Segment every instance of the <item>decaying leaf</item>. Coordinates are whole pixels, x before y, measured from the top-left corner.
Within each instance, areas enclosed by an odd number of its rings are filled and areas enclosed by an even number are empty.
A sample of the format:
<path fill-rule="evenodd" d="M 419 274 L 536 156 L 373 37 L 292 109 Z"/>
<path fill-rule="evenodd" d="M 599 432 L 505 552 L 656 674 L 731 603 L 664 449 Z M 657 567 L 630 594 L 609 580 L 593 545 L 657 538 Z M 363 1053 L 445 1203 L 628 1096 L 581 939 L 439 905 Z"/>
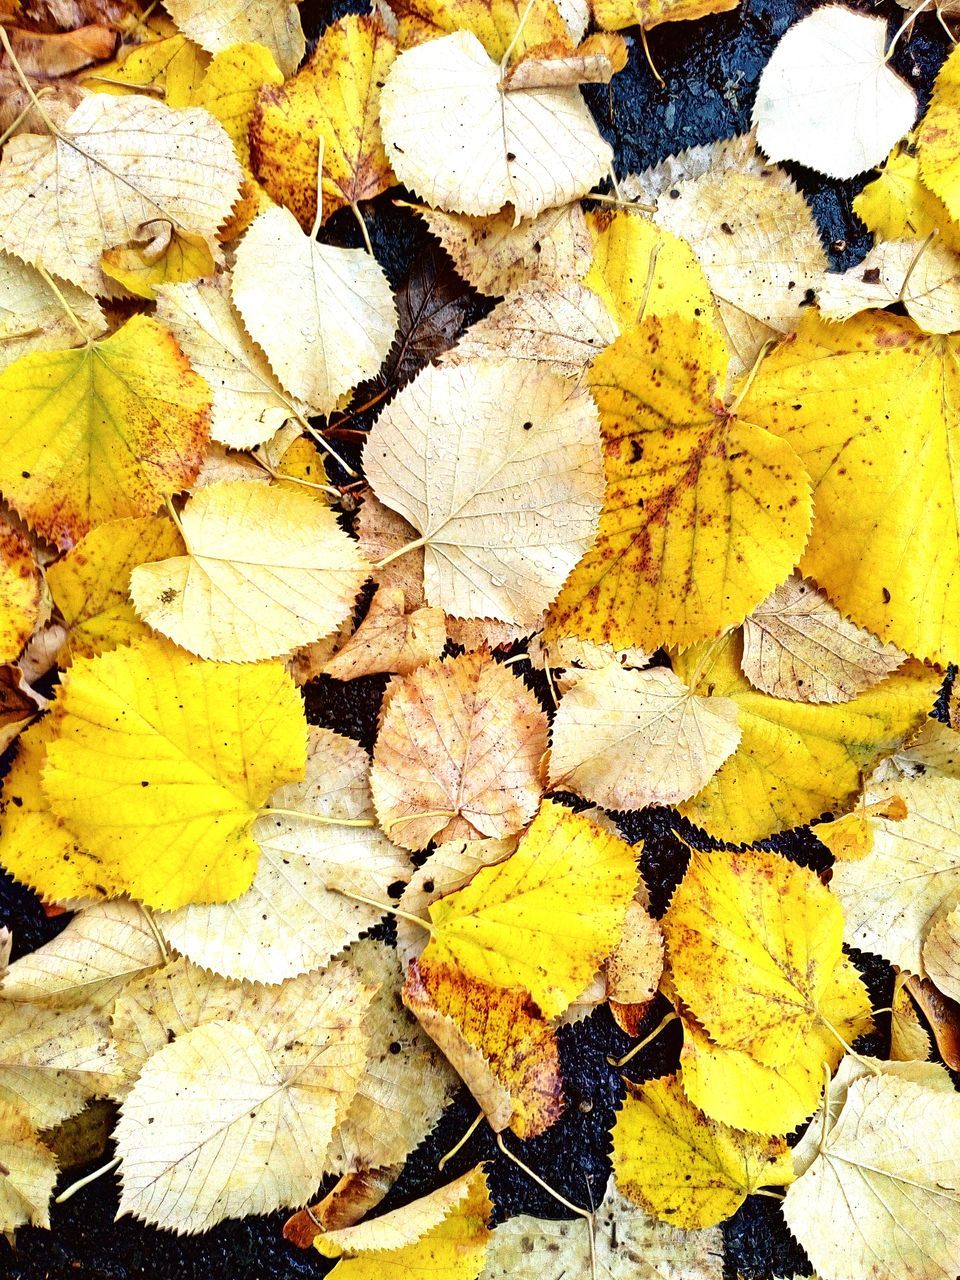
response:
<path fill-rule="evenodd" d="M 616 30 L 635 25 L 648 29 L 663 23 L 684 20 L 695 20 L 714 13 L 723 12 L 737 7 L 739 0 L 592 0 L 594 18 L 598 25 L 607 30 Z"/>
<path fill-rule="evenodd" d="M 41 581 L 40 570 L 28 538 L 7 520 L 0 517 L 0 663 L 10 662 L 17 658 L 40 619 L 41 599 Z"/>
<path fill-rule="evenodd" d="M 629 1034 L 635 1035 L 643 1015 L 638 1012 L 647 1008 L 657 991 L 662 974 L 664 961 L 664 942 L 661 928 L 641 901 L 635 901 L 628 907 L 621 939 L 605 964 L 606 994 L 614 1020 Z"/>
<path fill-rule="evenodd" d="M 343 1175 L 321 1201 L 292 1215 L 283 1226 L 284 1238 L 299 1248 L 310 1248 L 319 1232 L 354 1225 L 379 1204 L 396 1179 L 400 1166 L 390 1166 L 382 1170 L 369 1170 Z"/>
<path fill-rule="evenodd" d="M 440 657 L 446 642 L 445 616 L 441 610 L 427 607 L 407 612 L 403 588 L 380 586 L 361 624 L 342 648 L 324 664 L 323 672 L 343 682 L 364 675 L 386 672 L 408 675 L 427 662 Z"/>
<path fill-rule="evenodd" d="M 847 620 L 812 584 L 793 574 L 744 621 L 742 668 L 753 687 L 772 696 L 807 703 L 846 702 L 899 668 L 908 656 Z"/>

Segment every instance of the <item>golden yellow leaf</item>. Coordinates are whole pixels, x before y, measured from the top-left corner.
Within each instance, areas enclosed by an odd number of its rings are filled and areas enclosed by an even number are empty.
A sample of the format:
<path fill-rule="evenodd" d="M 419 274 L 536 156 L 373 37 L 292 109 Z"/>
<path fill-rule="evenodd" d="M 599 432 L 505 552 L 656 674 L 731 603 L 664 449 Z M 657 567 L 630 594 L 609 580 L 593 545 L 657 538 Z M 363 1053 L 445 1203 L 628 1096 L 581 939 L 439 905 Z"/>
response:
<path fill-rule="evenodd" d="M 741 638 L 734 632 L 712 646 L 698 646 L 674 657 L 674 669 L 696 694 L 731 698 L 739 705 L 740 746 L 697 796 L 679 806 L 683 814 L 710 832 L 730 841 L 750 842 L 815 819 L 827 811 L 840 812 L 849 807 L 861 790 L 862 778 L 882 756 L 895 750 L 923 722 L 936 697 L 940 681 L 935 673 L 913 662 L 845 704 L 802 704 L 756 692 L 741 671 Z"/>
<path fill-rule="evenodd" d="M 365 675 L 386 672 L 408 675 L 427 662 L 440 657 L 446 642 L 445 618 L 442 610 L 425 607 L 407 613 L 403 589 L 380 586 L 361 624 L 342 648 L 324 664 L 323 672 L 343 682 Z"/>
<path fill-rule="evenodd" d="M 471 977 L 501 987 L 519 987 L 530 993 L 546 1018 L 558 1016 L 585 988 L 602 961 L 615 949 L 638 879 L 634 849 L 580 815 L 547 800 L 512 855 L 496 865 L 482 868 L 466 887 L 433 903 L 429 909 L 431 939 L 418 962 L 425 973 L 433 966 L 447 965 Z"/>
<path fill-rule="evenodd" d="M 210 62 L 210 55 L 180 33 L 126 48 L 116 59 L 98 65 L 79 77 L 81 83 L 96 92 L 124 96 L 131 93 L 144 94 L 152 88 L 168 108 L 180 109 L 199 104 L 194 101 L 194 95 Z"/>
<path fill-rule="evenodd" d="M 13 1107 L 0 1102 L 0 1167 L 4 1171 L 0 1177 L 0 1233 L 9 1234 L 17 1227 L 28 1223 L 34 1226 L 49 1228 L 49 1202 L 58 1176 L 57 1157 L 40 1141 L 36 1132 L 24 1116 Z"/>
<path fill-rule="evenodd" d="M 854 211 L 879 240 L 923 239 L 933 231 L 951 249 L 960 251 L 960 228 L 954 223 L 942 201 L 925 186 L 920 176 L 920 164 L 916 149 L 916 134 L 909 134 L 893 148 L 879 176 L 865 186 L 853 202 Z"/>
<path fill-rule="evenodd" d="M 324 1257 L 341 1259 L 334 1270 L 339 1280 L 467 1280 L 476 1280 L 482 1269 L 490 1232 L 487 1222 L 493 1210 L 482 1166 L 478 1166 L 455 1182 L 401 1208 L 351 1227 L 320 1233 L 313 1244 Z"/>
<path fill-rule="evenodd" d="M 240 895 L 252 882 L 259 851 L 249 829 L 269 794 L 280 783 L 297 780 L 304 772 L 306 736 L 303 708 L 293 682 L 278 663 L 242 666 L 203 662 L 160 640 L 145 640 L 127 648 L 75 662 L 65 680 L 56 711 L 56 740 L 48 745 L 42 783 L 53 808 L 90 853 L 73 864 L 73 898 L 127 892 L 157 907 L 170 908 L 195 900 L 224 901 Z M 49 884 L 60 851 L 46 845 L 20 850 L 16 874 L 43 888 Z"/>
<path fill-rule="evenodd" d="M 789 1184 L 793 1176 L 789 1148 L 782 1139 L 754 1136 L 709 1119 L 684 1097 L 680 1075 L 673 1075 L 632 1088 L 619 1113 L 613 1131 L 613 1169 L 619 1191 L 662 1220 L 684 1228 L 707 1228 L 732 1216 L 749 1194 L 764 1186 Z"/>
<path fill-rule="evenodd" d="M 156 288 L 165 284 L 175 284 L 211 275 L 222 259 L 215 257 L 206 239 L 201 235 L 183 232 L 162 220 L 146 224 L 126 245 L 105 250 L 101 256 L 100 265 L 104 275 L 117 282 L 135 296 L 151 300 L 156 297 Z"/>
<path fill-rule="evenodd" d="M 12 507 L 45 538 L 66 548 L 94 526 L 118 517 L 153 514 L 163 497 L 191 485 L 198 471 L 209 430 L 210 394 L 205 382 L 192 369 L 171 335 L 153 320 L 138 314 L 109 337 L 76 350 L 27 354 L 0 373 L 0 396 L 12 407 L 0 431 L 0 486 Z"/>
<path fill-rule="evenodd" d="M 782 437 L 800 455 L 814 486 L 814 526 L 799 567 L 825 590 L 834 604 L 854 621 L 918 657 L 947 662 L 960 651 L 960 577 L 951 570 L 960 554 L 960 487 L 950 461 L 957 449 L 957 414 L 960 403 L 960 338 L 923 335 L 910 319 L 870 311 L 840 325 L 826 324 L 813 314 L 763 364 L 740 409 L 745 417 Z"/>
<path fill-rule="evenodd" d="M 292 211 L 305 230 L 309 230 L 317 214 L 318 141 L 323 150 L 322 209 L 324 221 L 339 209 L 377 196 L 395 182 L 382 142 L 379 122 L 380 88 L 396 56 L 396 43 L 376 16 L 348 15 L 327 26 L 314 50 L 295 77 L 279 87 L 266 87 L 261 93 L 249 128 L 254 170 L 272 198 Z"/>
<path fill-rule="evenodd" d="M 333 510 L 307 491 L 241 482 L 212 484 L 199 491 L 183 509 L 179 527 L 188 554 L 134 568 L 129 585 L 135 609 L 151 627 L 203 657 L 243 663 L 279 655 L 333 632 L 349 614 L 369 569 L 355 542 L 339 527 Z"/>
<path fill-rule="evenodd" d="M 957 139 L 960 128 L 960 58 L 951 52 L 938 73 L 929 107 L 917 131 L 917 151 L 922 181 L 943 203 L 954 222 L 960 217 L 960 163 L 957 150 Z"/>
<path fill-rule="evenodd" d="M 14 661 L 40 620 L 41 592 L 41 579 L 40 570 L 29 540 L 8 521 L 0 517 L 0 663 Z"/>
<path fill-rule="evenodd" d="M 648 29 L 665 22 L 698 19 L 702 17 L 736 8 L 741 0 L 593 0 L 593 12 L 596 23 L 605 30 L 617 30 L 635 25 Z"/>
<path fill-rule="evenodd" d="M 653 998 L 657 991 L 662 973 L 664 960 L 664 941 L 660 925 L 640 901 L 633 901 L 628 908 L 621 939 L 605 964 L 606 990 L 608 1001 L 619 1006 L 644 1005 Z"/>
<path fill-rule="evenodd" d="M 305 52 L 305 41 L 297 5 L 289 0 L 222 0 L 214 6 L 203 0 L 171 0 L 166 8 L 178 27 L 189 37 L 210 53 L 218 53 L 236 44 L 251 43 L 261 44 L 271 51 L 283 75 L 293 75 Z"/>
<path fill-rule="evenodd" d="M 812 830 L 837 861 L 858 861 L 873 850 L 874 836 L 873 818 L 884 818 L 900 822 L 908 816 L 908 810 L 902 798 L 895 793 L 875 802 L 868 802 L 864 792 L 853 811 L 836 819 L 815 825 Z"/>
<path fill-rule="evenodd" d="M 20 357 L 31 352 L 53 350 L 79 342 L 80 337 L 77 329 L 50 285 L 36 269 L 0 250 L 0 371 Z M 86 333 L 91 338 L 99 336 L 106 326 L 105 316 L 97 301 L 65 281 L 57 286 Z"/>
<path fill-rule="evenodd" d="M 547 637 L 568 633 L 621 648 L 684 644 L 713 635 L 741 620 L 791 570 L 805 543 L 810 523 L 809 483 L 800 461 L 788 444 L 724 407 L 721 396 L 728 355 L 717 332 L 699 322 L 651 317 L 627 332 L 596 360 L 587 377 L 600 410 L 606 457 L 607 489 L 596 545 L 578 563 L 548 615 Z"/>
<path fill-rule="evenodd" d="M 410 675 L 393 679 L 385 694 L 370 783 L 380 825 L 390 838 L 409 849 L 423 849 L 432 840 L 507 836 L 519 831 L 534 817 L 541 794 L 540 761 L 547 744 L 547 718 L 532 691 L 485 650 L 423 665 Z"/>
<path fill-rule="evenodd" d="M 462 30 L 470 32 L 480 41 L 490 58 L 499 62 L 512 46 L 512 58 L 516 60 L 529 50 L 556 40 L 569 42 L 569 31 L 554 0 L 534 0 L 528 5 L 527 0 L 391 0 L 391 8 L 398 19 L 398 37 L 401 48 Z"/>
<path fill-rule="evenodd" d="M 742 670 L 756 689 L 779 698 L 809 703 L 846 702 L 894 671 L 906 660 L 907 655 L 844 618 L 823 593 L 797 575 L 790 576 L 744 621 Z"/>

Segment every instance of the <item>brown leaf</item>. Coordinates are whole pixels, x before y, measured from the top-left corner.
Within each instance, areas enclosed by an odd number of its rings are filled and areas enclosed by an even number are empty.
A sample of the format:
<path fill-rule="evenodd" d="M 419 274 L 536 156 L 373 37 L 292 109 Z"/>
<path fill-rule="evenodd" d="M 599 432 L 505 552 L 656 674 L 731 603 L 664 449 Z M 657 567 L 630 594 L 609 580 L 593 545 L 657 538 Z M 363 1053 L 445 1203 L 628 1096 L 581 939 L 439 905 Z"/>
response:
<path fill-rule="evenodd" d="M 72 82 L 60 85 L 61 79 L 95 63 L 108 59 L 113 53 L 116 43 L 116 32 L 105 26 L 89 25 L 75 30 L 45 33 L 10 26 L 6 32 L 15 56 L 35 93 L 54 87 L 62 87 L 65 94 L 72 95 L 71 104 L 76 105 L 81 94 L 80 88 Z M 0 55 L 0 130 L 6 131 L 32 101 L 7 54 L 3 51 Z M 15 131 L 36 130 L 44 133 L 47 127 L 37 118 L 35 110 L 29 110 Z"/>
<path fill-rule="evenodd" d="M 338 653 L 324 664 L 322 672 L 338 680 L 347 681 L 361 676 L 386 672 L 408 675 L 424 663 L 441 655 L 446 641 L 444 611 L 435 608 L 423 607 L 407 613 L 403 588 L 380 586 L 362 622 Z"/>
<path fill-rule="evenodd" d="M 960 1070 L 960 1004 L 943 995 L 930 980 L 911 976 L 905 981 L 905 986 L 916 1001 L 932 1029 L 940 1055 L 947 1066 L 954 1070 Z"/>
<path fill-rule="evenodd" d="M 341 1177 L 322 1200 L 292 1215 L 284 1224 L 283 1235 L 287 1241 L 301 1249 L 310 1248 L 316 1237 L 322 1233 L 355 1225 L 380 1203 L 398 1176 L 403 1165 L 393 1165 L 385 1168 L 349 1173 Z"/>

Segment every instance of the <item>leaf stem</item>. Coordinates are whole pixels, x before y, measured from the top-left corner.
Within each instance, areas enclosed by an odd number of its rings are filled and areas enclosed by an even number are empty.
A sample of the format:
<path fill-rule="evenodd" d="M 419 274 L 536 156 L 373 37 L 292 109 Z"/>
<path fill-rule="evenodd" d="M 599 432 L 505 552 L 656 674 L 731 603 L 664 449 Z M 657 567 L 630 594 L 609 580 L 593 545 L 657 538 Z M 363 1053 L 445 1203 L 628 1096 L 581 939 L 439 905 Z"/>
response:
<path fill-rule="evenodd" d="M 619 1059 L 608 1057 L 607 1060 L 610 1065 L 619 1068 L 623 1067 L 654 1040 L 671 1023 L 680 1018 L 675 1011 L 671 1010 L 649 1034 Z"/>
<path fill-rule="evenodd" d="M 639 201 L 624 199 L 618 196 L 613 196 L 599 192 L 590 192 L 583 198 L 619 207 L 623 207 L 649 213 L 655 213 L 657 209 L 656 205 L 652 205 Z"/>
<path fill-rule="evenodd" d="M 729 414 L 734 415 L 738 412 L 739 408 L 752 386 L 762 364 L 766 357 L 779 340 L 778 338 L 770 338 L 764 342 L 744 383 L 729 407 Z"/>
<path fill-rule="evenodd" d="M 641 304 L 636 317 L 637 325 L 643 320 L 651 293 L 656 271 L 657 262 L 662 246 L 662 241 L 658 241 L 654 246 L 650 254 L 647 277 Z"/>
<path fill-rule="evenodd" d="M 371 828 L 376 826 L 375 819 L 339 819 L 293 809 L 274 807 L 266 807 L 259 810 L 259 816 L 282 816 L 298 818 L 322 824 L 354 827 Z"/>
<path fill-rule="evenodd" d="M 308 420 L 298 413 L 294 412 L 295 419 L 306 433 L 340 465 L 349 476 L 356 478 L 359 473 L 331 446 L 322 433 L 317 430 Z"/>
<path fill-rule="evenodd" d="M 35 268 L 53 293 L 64 312 L 77 331 L 85 346 L 90 346 L 92 339 L 73 309 L 67 301 L 64 294 L 53 277 L 42 264 L 36 263 Z"/>
<path fill-rule="evenodd" d="M 641 42 L 645 58 L 650 69 L 660 88 L 666 88 L 666 83 L 653 60 L 649 45 L 647 31 L 645 26 L 641 23 L 640 28 Z"/>
<path fill-rule="evenodd" d="M 516 1155 L 506 1147 L 501 1133 L 496 1133 L 496 1142 L 499 1149 L 509 1160 L 515 1164 L 537 1185 L 570 1211 L 587 1220 L 591 1230 L 593 1232 L 594 1214 L 580 1206 L 574 1204 L 550 1186 L 531 1169 Z"/>
<path fill-rule="evenodd" d="M 907 287 L 911 277 L 923 254 L 929 246 L 938 233 L 938 228 L 934 228 L 927 236 L 920 245 L 915 253 L 905 274 L 898 296 L 897 302 L 903 302 L 905 298 Z"/>
<path fill-rule="evenodd" d="M 373 567 L 375 571 L 379 571 L 395 560 L 411 551 L 418 549 L 426 545 L 428 541 L 427 536 L 423 536 L 408 543 L 392 552 L 375 564 Z"/>
<path fill-rule="evenodd" d="M 394 906 L 347 890 L 330 884 L 329 889 L 351 899 L 373 907 L 385 913 L 390 914 L 414 924 L 431 934 L 433 933 L 432 925 L 422 918 Z"/>
<path fill-rule="evenodd" d="M 467 1143 L 485 1118 L 485 1113 L 481 1110 L 466 1131 L 453 1147 L 442 1156 L 436 1165 L 439 1173 L 446 1165 Z"/>
<path fill-rule="evenodd" d="M 54 1203 L 61 1204 L 71 1198 L 74 1194 L 102 1176 L 112 1171 L 121 1163 L 121 1156 L 116 1156 L 111 1161 L 74 1182 L 56 1197 Z"/>
<path fill-rule="evenodd" d="M 357 202 L 353 201 L 350 206 L 355 218 L 359 225 L 366 249 L 370 257 L 374 256 L 374 252 L 366 223 L 362 213 Z"/>
<path fill-rule="evenodd" d="M 506 67 L 532 10 L 535 0 L 527 0 L 526 6 L 519 19 L 517 26 L 502 58 L 500 64 L 500 69 L 502 73 Z"/>

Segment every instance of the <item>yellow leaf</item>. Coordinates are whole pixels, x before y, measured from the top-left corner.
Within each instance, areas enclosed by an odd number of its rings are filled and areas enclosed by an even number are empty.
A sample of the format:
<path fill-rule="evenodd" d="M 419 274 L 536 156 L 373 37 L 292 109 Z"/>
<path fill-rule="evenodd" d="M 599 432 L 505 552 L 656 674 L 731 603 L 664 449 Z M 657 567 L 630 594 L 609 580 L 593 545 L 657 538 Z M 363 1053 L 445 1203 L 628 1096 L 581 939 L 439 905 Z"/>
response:
<path fill-rule="evenodd" d="M 197 900 L 226 901 L 250 887 L 259 852 L 249 828 L 273 788 L 303 776 L 306 738 L 303 708 L 292 681 L 279 664 L 240 666 L 202 662 L 161 640 L 147 641 L 94 658 L 77 660 L 66 677 L 56 712 L 57 737 L 48 747 L 42 783 L 53 808 L 91 853 L 77 873 L 73 896 L 128 893 L 157 907 L 170 908 Z M 53 850 L 45 846 L 22 851 L 23 863 L 16 873 L 42 888 L 50 883 Z"/>
<path fill-rule="evenodd" d="M 117 59 L 99 64 L 91 71 L 79 76 L 80 82 L 96 92 L 117 95 L 154 91 L 167 107 L 178 109 L 196 105 L 193 96 L 210 62 L 210 55 L 180 33 L 127 48 Z"/>
<path fill-rule="evenodd" d="M 837 861 L 857 861 L 867 856 L 874 847 L 874 827 L 871 820 L 875 818 L 886 818 L 892 821 L 901 821 L 908 816 L 908 810 L 902 798 L 896 794 L 868 804 L 865 792 L 860 798 L 856 807 L 852 812 L 834 820 L 816 824 L 812 830 Z"/>
<path fill-rule="evenodd" d="M 606 30 L 616 30 L 635 25 L 649 29 L 662 23 L 684 20 L 694 20 L 717 13 L 724 12 L 737 7 L 739 0 L 593 0 L 593 14 L 597 25 Z"/>
<path fill-rule="evenodd" d="M 744 417 L 781 436 L 801 456 L 814 488 L 814 526 L 799 567 L 825 590 L 834 604 L 854 621 L 918 657 L 946 662 L 960 653 L 960 576 L 952 570 L 960 555 L 960 482 L 953 464 L 960 437 L 960 338 L 923 335 L 910 320 L 870 311 L 840 325 L 822 323 L 814 313 L 764 363 L 740 407 Z"/>
<path fill-rule="evenodd" d="M 323 149 L 323 221 L 341 208 L 374 198 L 395 182 L 382 142 L 379 122 L 380 88 L 396 55 L 396 43 L 376 17 L 349 15 L 326 27 L 316 47 L 298 74 L 285 84 L 262 91 L 249 128 L 254 168 L 272 198 L 292 211 L 305 230 L 309 230 L 317 214 L 318 139 Z"/>
<path fill-rule="evenodd" d="M 569 43 L 569 31 L 554 0 L 534 0 L 528 5 L 527 0 L 393 0 L 390 6 L 398 20 L 398 37 L 401 48 L 462 30 L 470 32 L 481 42 L 490 58 L 499 63 L 512 44 L 512 59 L 517 60 L 530 49 L 558 40 Z"/>
<path fill-rule="evenodd" d="M 213 274 L 217 263 L 207 240 L 202 236 L 180 230 L 163 221 L 145 224 L 143 229 L 125 245 L 106 250 L 101 256 L 100 264 L 103 274 L 116 281 L 136 296 L 152 300 L 156 297 L 155 289 L 158 285 L 179 283 Z"/>
<path fill-rule="evenodd" d="M 878 178 L 867 184 L 853 202 L 854 211 L 879 240 L 922 239 L 935 231 L 945 246 L 960 251 L 960 229 L 952 220 L 942 201 L 925 186 L 920 176 L 920 164 L 916 149 L 916 134 L 910 134 L 893 148 Z"/>
<path fill-rule="evenodd" d="M 749 1194 L 764 1186 L 788 1184 L 792 1178 L 791 1154 L 783 1139 L 757 1137 L 708 1119 L 684 1095 L 678 1074 L 634 1087 L 618 1115 L 613 1132 L 613 1163 L 615 1180 L 621 1192 L 663 1221 L 685 1228 L 707 1228 L 732 1216 Z"/>
<path fill-rule="evenodd" d="M 29 542 L 26 537 L 7 521 L 0 517 L 0 663 L 13 661 L 18 655 L 39 621 L 41 598 L 41 581 L 40 570 Z"/>
<path fill-rule="evenodd" d="M 192 652 L 222 661 L 247 662 L 280 655 L 331 633 L 347 618 L 369 570 L 355 542 L 339 527 L 333 510 L 305 491 L 237 481 L 207 485 L 190 500 L 180 518 L 180 529 L 188 554 L 134 568 L 129 587 L 136 610 L 150 626 Z"/>
<path fill-rule="evenodd" d="M 697 322 L 651 317 L 627 332 L 596 360 L 587 377 L 600 411 L 606 450 L 607 490 L 596 544 L 578 564 L 548 614 L 547 638 L 568 632 L 620 648 L 684 644 L 713 635 L 744 618 L 792 568 L 806 540 L 810 519 L 809 484 L 801 463 L 789 445 L 725 408 L 720 398 L 728 355 L 717 332 Z"/>
<path fill-rule="evenodd" d="M 943 202 L 953 221 L 960 219 L 960 157 L 958 153 L 958 138 L 960 134 L 960 56 L 952 51 L 938 73 L 929 107 L 917 131 L 917 150 L 922 180 L 932 193 Z"/>
<path fill-rule="evenodd" d="M 305 41 L 297 5 L 289 0 L 221 0 L 214 6 L 203 0 L 171 0 L 166 8 L 179 28 L 208 52 L 216 54 L 236 44 L 258 43 L 270 50 L 283 75 L 293 75 L 305 52 Z"/>
<path fill-rule="evenodd" d="M 941 684 L 935 673 L 913 662 L 845 704 L 802 704 L 754 691 L 741 671 L 741 641 L 735 632 L 711 646 L 698 646 L 674 657 L 674 667 L 679 677 L 691 685 L 693 692 L 731 698 L 739 705 L 740 746 L 697 796 L 679 806 L 683 814 L 707 830 L 727 840 L 746 843 L 813 820 L 826 811 L 841 812 L 850 806 L 861 789 L 862 778 L 884 754 L 892 752 L 924 721 Z"/>
<path fill-rule="evenodd" d="M 476 1280 L 482 1270 L 490 1231 L 487 1224 L 493 1208 L 481 1165 L 454 1182 L 402 1208 L 352 1227 L 320 1233 L 313 1244 L 324 1257 L 341 1259 L 333 1271 L 340 1280 Z"/>
<path fill-rule="evenodd" d="M 482 868 L 467 886 L 430 905 L 431 938 L 419 961 L 424 972 L 434 965 L 448 965 L 472 977 L 499 987 L 520 987 L 531 994 L 546 1018 L 561 1014 L 586 987 L 602 961 L 615 949 L 638 879 L 634 850 L 622 840 L 560 805 L 546 801 L 512 856 L 497 865 Z"/>
<path fill-rule="evenodd" d="M 607 997 L 612 1005 L 623 1006 L 646 1005 L 656 994 L 662 974 L 664 959 L 664 941 L 660 925 L 640 901 L 633 901 L 628 908 L 622 937 L 616 948 L 606 962 L 605 969 Z M 613 1010 L 615 1019 L 618 1011 Z"/>
<path fill-rule="evenodd" d="M 431 842 L 484 836 L 500 838 L 520 831 L 535 814 L 542 790 L 538 767 L 547 744 L 547 719 L 533 692 L 486 650 L 423 665 L 407 677 L 394 678 L 386 691 L 370 777 L 379 824 L 390 838 L 408 849 L 423 849 Z"/>
<path fill-rule="evenodd" d="M 0 398 L 11 405 L 0 433 L 0 488 L 19 514 L 46 538 L 66 548 L 96 525 L 118 517 L 152 514 L 164 496 L 188 487 L 197 475 L 209 430 L 210 394 L 205 382 L 192 369 L 171 335 L 151 318 L 136 315 L 111 336 L 76 350 L 25 354 L 0 375 Z"/>
<path fill-rule="evenodd" d="M 51 1151 L 41 1143 L 37 1134 L 26 1118 L 13 1107 L 0 1102 L 0 1168 L 4 1169 L 0 1181 L 0 1234 L 9 1234 L 17 1227 L 28 1223 L 34 1226 L 49 1228 L 49 1203 L 58 1175 L 57 1160 Z"/>

